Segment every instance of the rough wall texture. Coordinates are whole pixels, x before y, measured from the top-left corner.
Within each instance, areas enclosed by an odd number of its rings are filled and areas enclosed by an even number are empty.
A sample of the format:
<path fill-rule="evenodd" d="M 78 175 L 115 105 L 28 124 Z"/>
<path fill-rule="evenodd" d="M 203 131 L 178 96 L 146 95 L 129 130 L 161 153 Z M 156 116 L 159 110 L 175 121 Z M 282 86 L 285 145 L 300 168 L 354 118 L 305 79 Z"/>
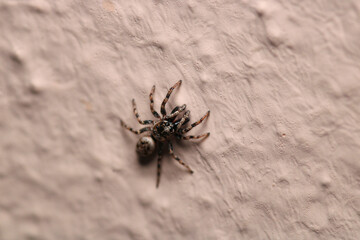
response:
<path fill-rule="evenodd" d="M 360 239 L 360 78 L 360 0 L 319 0 L 221 1 L 165 1 L 89 0 L 85 1 L 1 0 L 0 8 L 0 240 L 37 239 L 290 239 Z M 152 85 L 156 84 L 155 105 L 157 109 L 167 90 L 179 79 L 183 79 L 183 84 L 170 100 L 169 107 L 186 103 L 194 121 L 210 109 L 212 114 L 206 123 L 193 130 L 193 134 L 210 131 L 212 135 L 201 143 L 182 142 L 175 144 L 175 152 L 195 170 L 192 176 L 166 154 L 164 159 L 160 189 L 155 188 L 156 160 L 145 166 L 139 164 L 134 148 L 138 137 L 119 127 L 119 116 L 134 127 L 140 127 L 132 113 L 131 99 L 136 98 L 141 117 L 151 118 L 148 95 Z"/>

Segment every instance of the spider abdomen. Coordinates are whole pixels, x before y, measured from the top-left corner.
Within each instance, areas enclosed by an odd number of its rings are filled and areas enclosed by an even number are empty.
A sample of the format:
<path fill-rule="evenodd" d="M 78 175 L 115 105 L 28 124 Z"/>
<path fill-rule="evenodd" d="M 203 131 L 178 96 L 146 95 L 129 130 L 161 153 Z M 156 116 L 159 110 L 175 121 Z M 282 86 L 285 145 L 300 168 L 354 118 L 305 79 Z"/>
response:
<path fill-rule="evenodd" d="M 155 124 L 153 128 L 152 135 L 156 140 L 163 142 L 167 140 L 174 135 L 175 131 L 175 124 L 169 121 L 163 120 L 161 120 Z"/>
<path fill-rule="evenodd" d="M 150 155 L 154 152 L 156 145 L 154 139 L 150 136 L 145 136 L 140 138 L 136 146 L 136 152 L 141 156 L 145 157 Z"/>

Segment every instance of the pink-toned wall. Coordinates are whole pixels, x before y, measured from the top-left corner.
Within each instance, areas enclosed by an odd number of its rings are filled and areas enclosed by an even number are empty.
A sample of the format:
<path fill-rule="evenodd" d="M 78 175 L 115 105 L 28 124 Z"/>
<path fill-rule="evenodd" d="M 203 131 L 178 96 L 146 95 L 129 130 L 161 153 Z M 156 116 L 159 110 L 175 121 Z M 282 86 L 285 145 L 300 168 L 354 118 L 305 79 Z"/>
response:
<path fill-rule="evenodd" d="M 103 239 L 282 239 L 286 240 L 319 239 L 360 240 L 360 0 L 319 0 L 291 1 L 271 0 L 187 1 L 169 0 L 137 1 L 117 0 L 57 1 L 35 0 L 1 0 L 0 8 L 0 240 Z M 152 86 L 156 84 L 155 105 L 157 109 L 169 88 L 181 78 L 183 85 L 173 93 L 167 108 L 186 103 L 194 122 L 210 109 L 212 114 L 205 123 L 191 131 L 194 135 L 210 131 L 212 136 L 201 142 L 174 142 L 175 153 L 195 170 L 193 176 L 167 154 L 164 155 L 160 188 L 156 189 L 156 158 L 148 165 L 140 166 L 135 150 L 138 137 L 120 127 L 118 118 L 135 128 L 141 128 L 132 113 L 131 98 L 136 99 L 140 116 L 145 119 L 151 118 L 148 96 Z"/>

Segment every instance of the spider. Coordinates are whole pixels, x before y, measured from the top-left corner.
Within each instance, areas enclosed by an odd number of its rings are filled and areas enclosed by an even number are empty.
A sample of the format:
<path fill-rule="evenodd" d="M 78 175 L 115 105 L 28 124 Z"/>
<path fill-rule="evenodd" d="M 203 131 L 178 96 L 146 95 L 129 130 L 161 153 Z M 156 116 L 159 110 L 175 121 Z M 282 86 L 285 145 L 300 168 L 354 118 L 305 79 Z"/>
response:
<path fill-rule="evenodd" d="M 161 112 L 162 116 L 160 116 L 158 112 L 154 110 L 154 104 L 153 95 L 155 91 L 155 84 L 152 88 L 149 96 L 150 100 L 150 109 L 156 120 L 141 120 L 137 111 L 135 100 L 132 98 L 133 111 L 138 122 L 143 125 L 152 125 L 136 130 L 135 130 L 127 125 L 120 119 L 121 126 L 138 135 L 146 132 L 150 132 L 145 136 L 141 137 L 137 143 L 136 147 L 136 151 L 140 156 L 145 157 L 150 155 L 156 150 L 156 144 L 158 149 L 157 170 L 157 175 L 156 188 L 158 188 L 160 182 L 162 153 L 163 145 L 167 143 L 170 154 L 173 158 L 187 169 L 192 175 L 193 170 L 176 155 L 174 154 L 173 147 L 171 140 L 175 137 L 182 140 L 199 139 L 209 137 L 210 132 L 196 136 L 191 135 L 187 136 L 183 135 L 202 122 L 209 116 L 210 112 L 209 110 L 201 119 L 187 127 L 184 125 L 190 121 L 190 116 L 189 118 L 190 111 L 185 111 L 187 105 L 176 106 L 168 116 L 165 107 L 174 89 L 182 84 L 182 80 L 179 80 L 176 84 L 169 89 L 167 94 L 161 105 Z M 185 112 L 182 117 L 177 118 L 181 112 Z"/>

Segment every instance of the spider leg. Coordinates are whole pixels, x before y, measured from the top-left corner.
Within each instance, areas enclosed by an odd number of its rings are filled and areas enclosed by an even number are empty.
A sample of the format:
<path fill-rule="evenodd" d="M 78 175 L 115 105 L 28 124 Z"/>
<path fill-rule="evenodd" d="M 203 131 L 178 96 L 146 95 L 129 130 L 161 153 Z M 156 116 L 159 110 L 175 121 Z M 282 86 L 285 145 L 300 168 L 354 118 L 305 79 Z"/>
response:
<path fill-rule="evenodd" d="M 142 121 L 139 116 L 136 105 L 135 100 L 136 99 L 132 99 L 133 110 L 134 114 L 137 119 L 139 123 L 143 125 L 151 124 L 154 122 L 151 120 L 146 120 Z"/>
<path fill-rule="evenodd" d="M 190 173 L 192 174 L 193 173 L 193 169 L 192 171 L 191 168 L 179 158 L 179 157 L 174 154 L 173 150 L 173 146 L 171 142 L 168 142 L 169 147 L 169 151 L 173 158 L 176 160 L 182 165 L 187 168 Z"/>
<path fill-rule="evenodd" d="M 168 101 L 171 94 L 173 90 L 177 87 L 181 85 L 182 81 L 183 80 L 179 80 L 175 85 L 170 88 L 166 96 L 161 105 L 161 114 L 164 116 L 166 116 L 166 113 L 165 106 Z"/>
<path fill-rule="evenodd" d="M 175 107 L 171 114 L 165 117 L 166 120 L 177 118 L 175 117 L 178 115 L 186 109 L 186 105 L 185 104 L 180 107 Z"/>
<path fill-rule="evenodd" d="M 182 118 L 178 120 L 175 122 L 176 128 L 176 129 L 180 129 L 182 125 L 186 123 L 186 121 L 189 121 L 189 117 L 190 111 L 186 111 Z"/>
<path fill-rule="evenodd" d="M 177 111 L 179 110 L 180 106 L 176 106 L 171 112 L 171 114 L 172 114 Z"/>
<path fill-rule="evenodd" d="M 157 168 L 157 175 L 156 188 L 158 188 L 160 182 L 161 172 L 161 168 L 162 152 L 162 148 L 163 144 L 160 142 L 159 141 L 158 149 L 158 153 Z"/>
<path fill-rule="evenodd" d="M 149 97 L 150 101 L 150 109 L 151 111 L 154 116 L 154 117 L 159 118 L 160 118 L 160 116 L 154 109 L 154 104 L 153 95 L 155 91 L 155 85 L 154 85 L 151 90 Z"/>
<path fill-rule="evenodd" d="M 205 138 L 209 136 L 210 134 L 210 132 L 196 136 L 188 135 L 190 136 L 181 136 L 181 139 L 184 140 L 196 139 Z"/>
<path fill-rule="evenodd" d="M 171 112 L 170 114 L 172 114 L 179 110 L 180 106 L 176 106 Z M 172 122 L 176 119 L 176 115 L 175 117 L 167 119 L 167 120 Z"/>
<path fill-rule="evenodd" d="M 153 129 L 150 127 L 145 127 L 138 130 L 134 130 L 134 129 L 128 126 L 121 120 L 120 121 L 121 126 L 138 135 L 139 134 L 140 134 L 147 131 L 151 131 Z"/>
<path fill-rule="evenodd" d="M 194 123 L 193 123 L 187 128 L 181 130 L 181 133 L 185 133 L 189 131 L 194 127 L 200 124 L 203 120 L 209 116 L 210 112 L 209 110 L 200 120 Z"/>

